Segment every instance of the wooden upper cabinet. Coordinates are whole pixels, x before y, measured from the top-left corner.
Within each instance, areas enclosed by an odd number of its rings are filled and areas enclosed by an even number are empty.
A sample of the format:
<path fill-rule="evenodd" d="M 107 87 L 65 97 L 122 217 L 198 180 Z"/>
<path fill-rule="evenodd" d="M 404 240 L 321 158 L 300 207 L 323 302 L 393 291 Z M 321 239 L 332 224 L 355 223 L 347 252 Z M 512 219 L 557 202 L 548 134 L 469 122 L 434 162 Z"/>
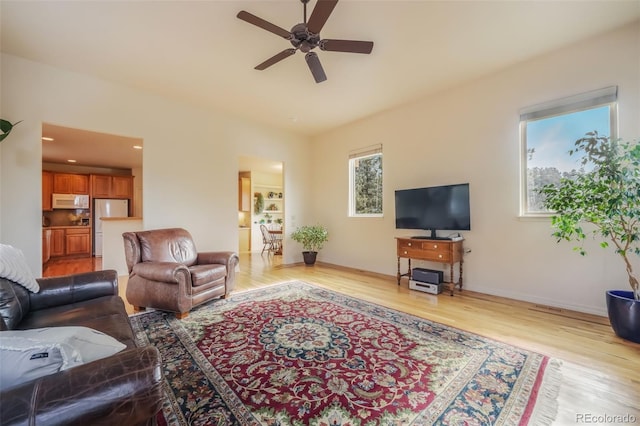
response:
<path fill-rule="evenodd" d="M 92 198 L 108 198 L 129 199 L 133 199 L 133 176 L 123 176 L 101 175 L 91 175 Z"/>
<path fill-rule="evenodd" d="M 72 193 L 71 190 L 71 174 L 54 173 L 53 178 L 53 193 L 68 194 Z"/>
<path fill-rule="evenodd" d="M 53 173 L 53 193 L 62 194 L 89 194 L 89 176 L 80 174 L 58 173 Z"/>
<path fill-rule="evenodd" d="M 95 198 L 111 198 L 111 176 L 105 175 L 91 175 L 92 197 Z"/>
<path fill-rule="evenodd" d="M 89 179 L 89 175 L 74 174 L 72 177 L 72 194 L 83 194 L 88 195 L 90 192 Z"/>
<path fill-rule="evenodd" d="M 42 211 L 52 211 L 52 204 L 53 182 L 53 173 L 48 171 L 42 171 Z"/>
<path fill-rule="evenodd" d="M 129 199 L 133 198 L 133 176 L 112 176 L 111 189 L 111 197 L 116 198 L 124 198 Z"/>

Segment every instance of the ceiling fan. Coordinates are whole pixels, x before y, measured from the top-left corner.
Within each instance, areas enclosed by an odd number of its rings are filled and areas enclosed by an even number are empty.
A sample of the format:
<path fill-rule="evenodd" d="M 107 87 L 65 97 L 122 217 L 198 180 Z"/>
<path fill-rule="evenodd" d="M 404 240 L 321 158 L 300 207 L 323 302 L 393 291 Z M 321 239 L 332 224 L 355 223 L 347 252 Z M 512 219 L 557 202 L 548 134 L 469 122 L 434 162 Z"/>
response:
<path fill-rule="evenodd" d="M 298 50 L 306 53 L 305 58 L 316 83 L 324 82 L 327 78 L 317 54 L 311 51 L 316 48 L 325 51 L 331 51 L 367 54 L 371 53 L 374 43 L 370 41 L 363 41 L 328 39 L 321 39 L 320 32 L 339 0 L 318 0 L 307 22 L 307 4 L 310 0 L 300 0 L 303 4 L 303 23 L 295 24 L 290 31 L 271 23 L 243 10 L 236 14 L 238 18 L 273 33 L 290 41 L 293 47 L 286 49 L 263 62 L 255 67 L 256 70 L 264 70 L 269 67 L 292 55 Z"/>

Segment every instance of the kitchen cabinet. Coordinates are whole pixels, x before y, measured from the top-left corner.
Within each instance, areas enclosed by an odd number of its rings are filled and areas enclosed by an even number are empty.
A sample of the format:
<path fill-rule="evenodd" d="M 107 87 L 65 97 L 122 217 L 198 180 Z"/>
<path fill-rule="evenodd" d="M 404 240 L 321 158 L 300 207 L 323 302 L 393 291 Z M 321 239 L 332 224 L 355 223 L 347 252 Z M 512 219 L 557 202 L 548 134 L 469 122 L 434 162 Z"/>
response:
<path fill-rule="evenodd" d="M 250 242 L 251 234 L 251 229 L 248 227 L 242 227 L 240 228 L 239 229 L 239 252 L 249 252 L 251 246 Z"/>
<path fill-rule="evenodd" d="M 251 179 L 247 177 L 239 177 L 239 211 L 251 211 Z"/>
<path fill-rule="evenodd" d="M 67 256 L 85 255 L 89 256 L 91 253 L 91 245 L 90 228 L 69 228 L 65 230 L 65 252 Z"/>
<path fill-rule="evenodd" d="M 43 229 L 42 236 L 42 265 L 48 262 L 51 256 L 51 229 Z"/>
<path fill-rule="evenodd" d="M 65 229 L 52 229 L 51 232 L 50 257 L 59 257 L 65 255 Z"/>
<path fill-rule="evenodd" d="M 89 195 L 89 176 L 81 174 L 59 173 L 53 173 L 53 193 L 60 194 L 82 194 Z"/>
<path fill-rule="evenodd" d="M 52 204 L 53 182 L 53 173 L 48 171 L 42 171 L 42 211 L 52 211 Z"/>
<path fill-rule="evenodd" d="M 111 198 L 133 199 L 133 176 L 112 176 L 111 192 L 112 192 Z"/>
<path fill-rule="evenodd" d="M 123 176 L 101 175 L 91 175 L 91 180 L 92 198 L 99 198 L 133 199 L 133 176 Z"/>
<path fill-rule="evenodd" d="M 90 179 L 91 181 L 92 192 L 91 194 L 93 198 L 110 198 L 111 190 L 111 176 L 105 175 L 91 175 Z"/>
<path fill-rule="evenodd" d="M 75 226 L 50 229 L 51 234 L 50 243 L 50 257 L 75 256 L 91 256 L 91 240 L 90 227 Z"/>

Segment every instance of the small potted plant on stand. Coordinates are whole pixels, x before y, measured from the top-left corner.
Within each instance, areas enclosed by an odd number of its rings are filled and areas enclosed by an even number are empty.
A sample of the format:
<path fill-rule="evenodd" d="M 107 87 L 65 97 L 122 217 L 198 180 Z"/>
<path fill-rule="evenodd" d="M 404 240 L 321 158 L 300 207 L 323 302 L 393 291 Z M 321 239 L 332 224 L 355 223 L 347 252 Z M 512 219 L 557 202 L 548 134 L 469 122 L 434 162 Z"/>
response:
<path fill-rule="evenodd" d="M 561 178 L 559 185 L 547 184 L 540 191 L 544 199 L 544 206 L 555 213 L 552 218 L 553 234 L 558 240 L 583 241 L 588 233 L 601 238 L 600 247 L 607 248 L 612 243 L 615 252 L 620 255 L 628 277 L 631 291 L 611 290 L 606 293 L 609 318 L 614 332 L 620 337 L 640 344 L 640 291 L 638 278 L 635 276 L 630 258 L 633 253 L 640 255 L 640 144 L 620 141 L 614 141 L 595 132 L 589 132 L 575 143 L 575 149 L 570 151 L 570 155 L 583 154 L 582 164 L 593 168 L 576 176 Z M 589 224 L 594 228 L 590 231 L 583 230 L 583 224 Z M 583 246 L 574 248 L 582 255 L 586 254 Z"/>
<path fill-rule="evenodd" d="M 303 246 L 303 257 L 306 265 L 312 265 L 315 263 L 318 250 L 322 249 L 323 245 L 328 239 L 328 232 L 325 227 L 318 225 L 313 226 L 303 226 L 298 228 L 291 234 L 291 238 L 295 241 L 301 243 Z"/>

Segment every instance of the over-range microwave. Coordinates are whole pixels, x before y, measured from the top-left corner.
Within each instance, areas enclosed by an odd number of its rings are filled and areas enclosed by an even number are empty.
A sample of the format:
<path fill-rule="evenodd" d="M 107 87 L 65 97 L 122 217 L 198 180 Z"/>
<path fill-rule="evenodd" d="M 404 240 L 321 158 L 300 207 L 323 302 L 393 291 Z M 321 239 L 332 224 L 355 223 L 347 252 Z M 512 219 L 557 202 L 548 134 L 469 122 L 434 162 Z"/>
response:
<path fill-rule="evenodd" d="M 52 209 L 89 209 L 89 195 L 73 194 L 52 194 Z"/>

